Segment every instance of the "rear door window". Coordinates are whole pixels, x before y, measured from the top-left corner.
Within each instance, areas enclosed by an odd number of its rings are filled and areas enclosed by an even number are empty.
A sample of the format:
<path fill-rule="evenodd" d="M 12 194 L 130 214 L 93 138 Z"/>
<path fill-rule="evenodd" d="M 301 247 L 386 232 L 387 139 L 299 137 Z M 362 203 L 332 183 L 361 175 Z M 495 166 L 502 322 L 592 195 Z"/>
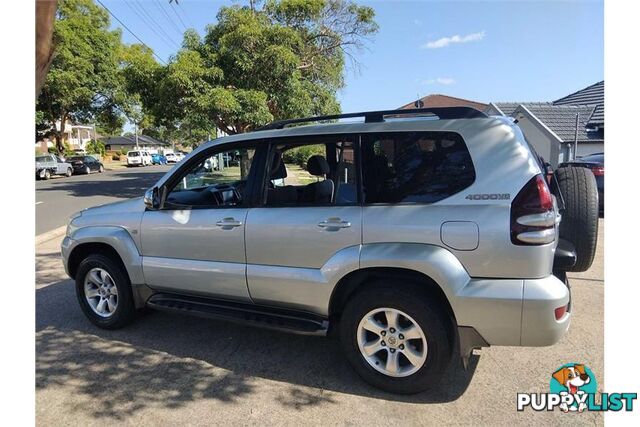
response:
<path fill-rule="evenodd" d="M 475 172 L 469 152 L 463 139 L 459 134 L 451 132 L 401 132 L 395 133 L 362 134 L 362 172 L 364 200 L 365 204 L 426 203 L 433 203 L 451 196 L 470 186 L 475 181 Z"/>

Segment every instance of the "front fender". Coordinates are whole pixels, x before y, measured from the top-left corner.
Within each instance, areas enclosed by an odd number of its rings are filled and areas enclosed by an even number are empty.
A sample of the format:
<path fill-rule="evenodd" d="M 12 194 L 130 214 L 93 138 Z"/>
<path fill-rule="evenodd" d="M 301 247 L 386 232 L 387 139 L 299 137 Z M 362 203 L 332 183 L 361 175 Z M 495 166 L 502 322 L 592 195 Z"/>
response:
<path fill-rule="evenodd" d="M 61 249 L 65 270 L 69 275 L 69 260 L 73 252 L 81 245 L 88 243 L 97 243 L 106 244 L 112 247 L 118 254 L 122 260 L 132 284 L 145 284 L 142 267 L 142 258 L 138 248 L 129 232 L 125 228 L 114 226 L 87 226 L 75 230 L 69 235 L 65 237 L 61 245 Z"/>

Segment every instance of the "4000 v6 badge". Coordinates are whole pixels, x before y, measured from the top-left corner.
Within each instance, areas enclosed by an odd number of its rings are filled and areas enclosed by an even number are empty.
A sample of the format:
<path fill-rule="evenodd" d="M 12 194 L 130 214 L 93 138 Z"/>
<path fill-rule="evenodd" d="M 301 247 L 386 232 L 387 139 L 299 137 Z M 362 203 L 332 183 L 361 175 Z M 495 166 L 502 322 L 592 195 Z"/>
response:
<path fill-rule="evenodd" d="M 465 199 L 470 200 L 510 200 L 511 196 L 509 193 L 484 193 L 480 194 L 470 194 L 465 197 Z"/>

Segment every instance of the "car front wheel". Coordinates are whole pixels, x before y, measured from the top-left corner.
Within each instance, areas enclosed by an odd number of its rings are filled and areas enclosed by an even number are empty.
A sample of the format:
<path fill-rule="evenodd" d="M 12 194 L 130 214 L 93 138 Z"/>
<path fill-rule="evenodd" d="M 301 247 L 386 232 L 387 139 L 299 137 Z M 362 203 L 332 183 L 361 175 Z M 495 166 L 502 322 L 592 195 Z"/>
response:
<path fill-rule="evenodd" d="M 116 329 L 127 325 L 134 319 L 135 311 L 130 283 L 127 275 L 121 266 L 109 257 L 99 254 L 89 256 L 82 261 L 78 267 L 76 277 L 76 295 L 82 310 L 87 318 L 97 326 L 106 329 Z"/>
<path fill-rule="evenodd" d="M 71 177 L 73 172 L 71 168 L 68 168 L 66 172 L 66 176 L 69 177 Z"/>
<path fill-rule="evenodd" d="M 453 320 L 442 308 L 438 300 L 430 298 L 419 286 L 403 286 L 403 282 L 390 280 L 385 283 L 379 282 L 358 293 L 347 302 L 340 321 L 340 339 L 348 360 L 359 375 L 369 384 L 389 392 L 403 394 L 412 394 L 426 390 L 437 384 L 444 373 L 451 366 L 453 341 L 447 332 Z"/>

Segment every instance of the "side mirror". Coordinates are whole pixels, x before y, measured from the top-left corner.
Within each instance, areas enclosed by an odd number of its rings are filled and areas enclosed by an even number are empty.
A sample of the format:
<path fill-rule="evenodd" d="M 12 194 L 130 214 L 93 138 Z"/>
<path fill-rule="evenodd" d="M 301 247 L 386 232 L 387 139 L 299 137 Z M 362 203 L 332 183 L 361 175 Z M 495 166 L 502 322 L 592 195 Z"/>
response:
<path fill-rule="evenodd" d="M 158 187 L 154 187 L 147 190 L 144 195 L 144 203 L 147 209 L 154 210 L 159 209 L 160 205 L 160 192 Z"/>

